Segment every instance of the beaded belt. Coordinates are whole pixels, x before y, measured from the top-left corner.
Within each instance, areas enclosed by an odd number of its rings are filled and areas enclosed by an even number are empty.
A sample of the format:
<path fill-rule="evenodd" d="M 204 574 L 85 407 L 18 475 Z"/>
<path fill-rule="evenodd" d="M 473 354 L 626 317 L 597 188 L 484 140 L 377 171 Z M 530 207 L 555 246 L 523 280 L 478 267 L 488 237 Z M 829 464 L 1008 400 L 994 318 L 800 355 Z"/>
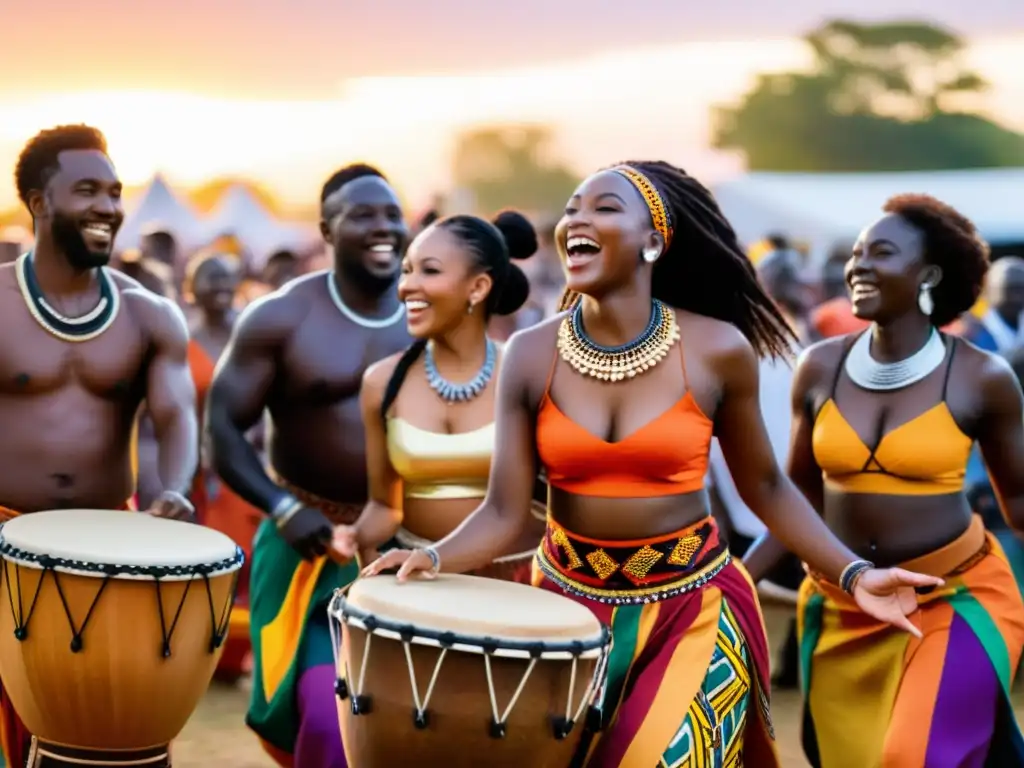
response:
<path fill-rule="evenodd" d="M 549 517 L 546 532 L 537 553 L 538 566 L 544 575 L 565 591 L 603 603 L 628 604 L 656 602 L 701 588 L 730 562 L 730 554 L 713 518 L 708 517 L 682 530 L 650 539 L 621 541 L 602 541 L 576 535 L 563 528 Z"/>

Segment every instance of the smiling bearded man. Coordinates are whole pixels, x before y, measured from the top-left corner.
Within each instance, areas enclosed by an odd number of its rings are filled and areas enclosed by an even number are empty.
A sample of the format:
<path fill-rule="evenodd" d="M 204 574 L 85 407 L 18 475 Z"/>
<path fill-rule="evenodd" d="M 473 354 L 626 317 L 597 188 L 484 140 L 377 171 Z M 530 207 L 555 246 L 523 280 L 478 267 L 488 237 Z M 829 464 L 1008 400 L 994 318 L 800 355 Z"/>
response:
<path fill-rule="evenodd" d="M 180 309 L 130 278 L 106 267 L 122 220 L 121 183 L 107 154 L 106 140 L 98 130 L 79 124 L 43 130 L 27 143 L 18 160 L 15 177 L 18 194 L 33 218 L 35 245 L 33 251 L 0 268 L 0 328 L 0 418 L 8 435 L 0 446 L 0 520 L 50 509 L 123 509 L 135 490 L 131 436 L 140 404 L 145 400 L 152 420 L 159 455 L 151 514 L 191 520 L 194 510 L 186 498 L 197 466 L 198 442 L 194 389 L 187 362 L 188 329 Z M 27 758 L 29 736 L 0 687 L 4 764 L 21 767 Z"/>
<path fill-rule="evenodd" d="M 321 232 L 334 253 L 334 269 L 301 277 L 251 305 L 237 322 L 208 394 L 206 420 L 216 471 L 235 492 L 268 514 L 254 541 L 250 580 L 250 627 L 254 658 L 253 690 L 247 722 L 279 764 L 333 768 L 346 765 L 335 704 L 333 655 L 326 608 L 334 589 L 350 583 L 359 572 L 355 562 L 342 566 L 325 556 L 334 524 L 354 522 L 366 501 L 368 484 L 359 391 L 366 367 L 410 345 L 396 286 L 408 232 L 398 200 L 385 178 L 374 168 L 359 164 L 341 170 L 325 183 L 321 197 Z M 270 416 L 267 441 L 273 480 L 245 436 L 267 409 Z"/>

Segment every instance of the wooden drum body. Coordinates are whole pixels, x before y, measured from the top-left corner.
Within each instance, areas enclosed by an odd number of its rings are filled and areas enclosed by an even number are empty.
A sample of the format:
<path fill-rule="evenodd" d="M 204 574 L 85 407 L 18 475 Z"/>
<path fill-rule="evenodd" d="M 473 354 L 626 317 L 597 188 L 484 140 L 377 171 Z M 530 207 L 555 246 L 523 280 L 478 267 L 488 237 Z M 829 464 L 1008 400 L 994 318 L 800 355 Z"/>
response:
<path fill-rule="evenodd" d="M 35 740 L 36 765 L 67 763 L 158 765 L 169 743 L 180 733 L 208 686 L 221 655 L 243 553 L 226 535 L 194 524 L 160 519 L 141 513 L 100 510 L 63 510 L 25 515 L 0 525 L 0 574 L 3 603 L 0 607 L 0 678 L 11 702 Z"/>
<path fill-rule="evenodd" d="M 390 575 L 356 581 L 347 595 L 337 592 L 329 609 L 338 673 L 338 711 L 348 764 L 362 768 L 388 768 L 401 765 L 567 768 L 582 734 L 581 718 L 586 715 L 605 672 L 610 634 L 585 607 L 559 595 L 516 583 L 470 576 L 442 575 L 435 580 L 412 580 L 402 584 Z"/>

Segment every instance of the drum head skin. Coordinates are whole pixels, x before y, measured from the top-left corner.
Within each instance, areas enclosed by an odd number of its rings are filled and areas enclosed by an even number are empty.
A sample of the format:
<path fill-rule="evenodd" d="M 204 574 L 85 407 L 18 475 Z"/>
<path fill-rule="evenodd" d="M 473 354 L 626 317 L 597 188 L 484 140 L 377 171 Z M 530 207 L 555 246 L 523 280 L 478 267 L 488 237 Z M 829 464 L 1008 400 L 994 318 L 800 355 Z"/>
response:
<path fill-rule="evenodd" d="M 442 574 L 432 580 L 420 579 L 398 582 L 395 576 L 380 575 L 355 581 L 345 599 L 349 605 L 384 619 L 430 630 L 526 641 L 589 640 L 601 637 L 602 627 L 592 613 L 583 605 L 549 591 L 513 582 L 455 574 Z"/>
<path fill-rule="evenodd" d="M 141 512 L 81 509 L 48 511 L 26 514 L 5 522 L 0 529 L 0 545 L 5 559 L 21 563 L 17 550 L 29 555 L 39 555 L 97 565 L 117 565 L 129 567 L 190 567 L 217 564 L 235 557 L 238 549 L 234 541 L 221 532 L 192 523 L 158 518 Z"/>

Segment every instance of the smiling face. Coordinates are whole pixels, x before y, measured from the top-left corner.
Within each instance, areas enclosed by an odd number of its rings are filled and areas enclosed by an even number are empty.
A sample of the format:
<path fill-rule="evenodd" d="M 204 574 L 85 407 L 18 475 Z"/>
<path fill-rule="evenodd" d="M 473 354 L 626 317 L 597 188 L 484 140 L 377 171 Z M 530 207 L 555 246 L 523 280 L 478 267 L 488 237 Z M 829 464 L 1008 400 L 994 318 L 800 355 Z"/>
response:
<path fill-rule="evenodd" d="M 640 256 L 645 249 L 663 250 L 664 243 L 654 229 L 646 202 L 630 181 L 618 173 L 609 170 L 594 174 L 583 182 L 569 200 L 564 214 L 555 229 L 555 243 L 565 268 L 567 288 L 577 293 L 598 297 L 632 282 L 642 272 L 651 268 Z"/>
<path fill-rule="evenodd" d="M 72 267 L 81 271 L 105 265 L 110 261 L 115 237 L 124 217 L 121 198 L 122 186 L 110 160 L 104 153 L 93 150 L 70 150 L 59 153 L 59 170 L 51 177 L 44 190 L 33 193 L 28 203 L 36 220 L 48 220 L 52 239 Z"/>
<path fill-rule="evenodd" d="M 408 231 L 397 196 L 387 182 L 377 176 L 366 176 L 348 182 L 323 202 L 321 229 L 326 240 L 333 246 L 340 269 L 359 283 L 370 289 L 383 290 L 391 286 L 398 274 L 402 255 L 408 242 Z"/>
<path fill-rule="evenodd" d="M 238 275 L 234 264 L 224 257 L 211 257 L 197 267 L 192 280 L 192 292 L 196 306 L 210 314 L 222 314 L 232 308 L 238 286 Z"/>
<path fill-rule="evenodd" d="M 430 338 L 440 336 L 466 321 L 470 303 L 474 304 L 474 315 L 484 322 L 483 307 L 492 286 L 492 277 L 479 268 L 461 240 L 443 227 L 431 226 L 415 238 L 402 262 L 398 291 L 399 299 L 406 305 L 408 330 L 416 338 Z"/>
<path fill-rule="evenodd" d="M 918 229 L 897 214 L 887 214 L 863 231 L 855 244 L 852 255 L 845 268 L 845 274 L 855 317 L 884 324 L 910 312 L 918 312 L 918 296 L 923 283 L 935 287 L 941 278 L 941 270 L 925 260 L 923 235 Z"/>

